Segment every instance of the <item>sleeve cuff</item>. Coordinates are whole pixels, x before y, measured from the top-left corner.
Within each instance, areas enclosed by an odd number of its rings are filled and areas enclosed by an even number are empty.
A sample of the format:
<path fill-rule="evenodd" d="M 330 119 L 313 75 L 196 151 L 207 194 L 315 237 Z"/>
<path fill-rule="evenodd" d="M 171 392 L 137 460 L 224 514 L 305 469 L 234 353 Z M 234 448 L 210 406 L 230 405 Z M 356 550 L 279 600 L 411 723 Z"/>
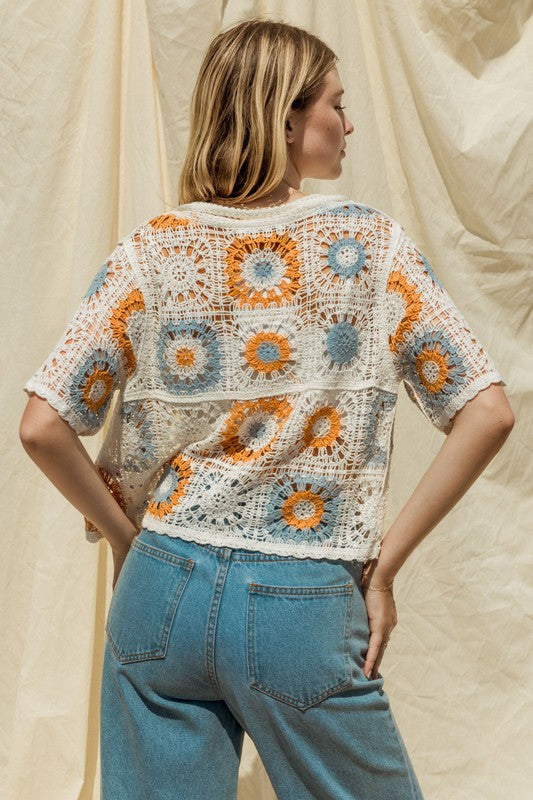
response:
<path fill-rule="evenodd" d="M 22 389 L 28 394 L 34 393 L 49 403 L 58 413 L 61 418 L 79 435 L 90 435 L 96 432 L 85 424 L 82 420 L 64 400 L 50 386 L 32 378 L 26 382 Z"/>
<path fill-rule="evenodd" d="M 496 370 L 492 370 L 480 376 L 470 383 L 454 396 L 446 408 L 438 417 L 434 424 L 440 430 L 444 433 L 448 433 L 451 429 L 451 421 L 457 412 L 463 408 L 467 402 L 477 396 L 479 392 L 491 385 L 491 384 L 502 383 L 503 387 L 507 385 L 502 376 Z"/>

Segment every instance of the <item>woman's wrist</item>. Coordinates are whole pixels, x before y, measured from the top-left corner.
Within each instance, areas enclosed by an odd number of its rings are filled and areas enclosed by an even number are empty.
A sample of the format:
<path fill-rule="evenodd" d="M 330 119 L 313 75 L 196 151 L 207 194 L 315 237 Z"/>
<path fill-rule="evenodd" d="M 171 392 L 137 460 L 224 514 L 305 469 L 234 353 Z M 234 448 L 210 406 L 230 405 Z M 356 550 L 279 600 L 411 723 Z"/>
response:
<path fill-rule="evenodd" d="M 361 578 L 363 584 L 367 587 L 390 587 L 394 581 L 395 573 L 391 573 L 381 568 L 380 567 L 378 559 L 373 559 L 364 565 Z"/>
<path fill-rule="evenodd" d="M 113 551 L 120 554 L 128 550 L 132 542 L 139 532 L 131 523 L 129 527 L 119 531 L 114 530 L 113 532 L 102 531 L 102 533 L 108 542 Z"/>
<path fill-rule="evenodd" d="M 363 588 L 365 592 L 368 591 L 389 592 L 392 593 L 393 589 L 393 581 L 385 585 L 381 586 L 367 584 L 363 584 Z"/>

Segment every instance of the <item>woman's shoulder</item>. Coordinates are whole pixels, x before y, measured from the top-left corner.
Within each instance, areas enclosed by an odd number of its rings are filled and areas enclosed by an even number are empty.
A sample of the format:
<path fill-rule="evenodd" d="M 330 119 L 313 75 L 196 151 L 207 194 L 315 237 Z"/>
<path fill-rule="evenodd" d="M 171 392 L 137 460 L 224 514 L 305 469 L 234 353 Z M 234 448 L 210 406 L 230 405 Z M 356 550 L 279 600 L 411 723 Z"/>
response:
<path fill-rule="evenodd" d="M 390 240 L 394 233 L 402 229 L 401 223 L 384 210 L 355 198 L 348 196 L 344 196 L 340 202 L 332 202 L 330 206 L 331 213 L 344 217 L 347 225 L 359 229 L 374 230 L 385 235 L 387 240 Z"/>
<path fill-rule="evenodd" d="M 389 213 L 382 209 L 362 201 L 350 196 L 346 196 L 343 200 L 342 205 L 346 208 L 347 213 L 351 213 L 357 216 L 364 216 L 381 218 L 389 220 L 392 223 L 398 223 Z"/>

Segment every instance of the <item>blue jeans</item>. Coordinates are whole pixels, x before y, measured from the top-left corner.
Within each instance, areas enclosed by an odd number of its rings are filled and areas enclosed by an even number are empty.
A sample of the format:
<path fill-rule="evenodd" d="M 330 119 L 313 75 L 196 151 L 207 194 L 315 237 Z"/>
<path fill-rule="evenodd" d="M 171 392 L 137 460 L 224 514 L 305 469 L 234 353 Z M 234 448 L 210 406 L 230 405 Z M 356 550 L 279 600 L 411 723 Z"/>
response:
<path fill-rule="evenodd" d="M 368 680 L 362 670 L 369 638 L 368 618 L 361 588 L 362 561 L 304 559 L 195 543 L 142 529 L 130 548 L 114 590 L 106 623 L 106 640 L 101 689 L 101 800 L 235 800 L 244 730 L 253 741 L 279 800 L 423 800 L 423 795 L 382 686 L 383 676 Z"/>

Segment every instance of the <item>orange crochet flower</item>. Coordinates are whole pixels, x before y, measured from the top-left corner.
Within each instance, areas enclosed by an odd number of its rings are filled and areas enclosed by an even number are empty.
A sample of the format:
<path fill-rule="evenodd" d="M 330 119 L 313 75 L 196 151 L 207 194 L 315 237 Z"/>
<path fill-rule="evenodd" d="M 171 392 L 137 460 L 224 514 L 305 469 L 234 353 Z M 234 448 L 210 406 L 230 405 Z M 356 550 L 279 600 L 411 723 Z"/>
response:
<path fill-rule="evenodd" d="M 147 513 L 155 517 L 161 518 L 171 513 L 173 509 L 183 498 L 192 474 L 192 470 L 191 461 L 179 453 L 168 462 L 162 476 L 154 495 L 147 507 Z"/>
<path fill-rule="evenodd" d="M 189 225 L 189 219 L 178 217 L 171 213 L 168 213 L 155 217 L 147 223 L 154 229 L 172 229 L 182 227 Z"/>
<path fill-rule="evenodd" d="M 231 410 L 229 419 L 221 436 L 221 445 L 226 455 L 234 462 L 255 460 L 271 449 L 274 443 L 278 438 L 285 422 L 292 411 L 292 407 L 285 398 L 272 397 L 234 403 Z"/>
<path fill-rule="evenodd" d="M 113 311 L 110 320 L 110 325 L 113 336 L 117 341 L 118 345 L 124 356 L 126 364 L 126 373 L 128 377 L 135 371 L 136 365 L 136 359 L 132 344 L 127 332 L 127 326 L 130 316 L 136 311 L 144 310 L 145 306 L 143 296 L 139 289 L 134 289 L 123 299 Z"/>
<path fill-rule="evenodd" d="M 252 336 L 246 343 L 244 351 L 244 356 L 250 367 L 258 372 L 269 373 L 283 369 L 290 360 L 291 356 L 291 347 L 287 338 L 283 334 L 272 331 L 259 332 Z"/>
<path fill-rule="evenodd" d="M 323 519 L 325 508 L 324 498 L 320 494 L 307 489 L 293 492 L 289 497 L 285 499 L 281 506 L 282 516 L 287 525 L 299 529 L 307 529 L 316 525 Z M 305 513 L 302 514 L 301 508 L 305 509 Z"/>
<path fill-rule="evenodd" d="M 337 441 L 341 431 L 341 417 L 338 411 L 334 408 L 330 406 L 323 406 L 315 411 L 312 415 L 308 417 L 302 436 L 304 445 L 317 450 L 324 448 L 329 449 L 331 445 Z"/>
<path fill-rule="evenodd" d="M 421 293 L 417 291 L 416 285 L 409 282 L 403 273 L 399 270 L 390 271 L 387 282 L 387 291 L 396 292 L 402 297 L 406 305 L 403 316 L 394 333 L 389 335 L 389 347 L 392 352 L 396 352 L 400 344 L 407 332 L 413 328 L 420 315 L 423 308 L 423 303 L 421 299 Z"/>
<path fill-rule="evenodd" d="M 301 265 L 297 242 L 287 233 L 283 234 L 272 233 L 270 236 L 260 235 L 256 237 L 246 236 L 235 238 L 226 253 L 226 271 L 229 295 L 242 306 L 248 305 L 252 307 L 289 304 L 301 287 Z"/>

